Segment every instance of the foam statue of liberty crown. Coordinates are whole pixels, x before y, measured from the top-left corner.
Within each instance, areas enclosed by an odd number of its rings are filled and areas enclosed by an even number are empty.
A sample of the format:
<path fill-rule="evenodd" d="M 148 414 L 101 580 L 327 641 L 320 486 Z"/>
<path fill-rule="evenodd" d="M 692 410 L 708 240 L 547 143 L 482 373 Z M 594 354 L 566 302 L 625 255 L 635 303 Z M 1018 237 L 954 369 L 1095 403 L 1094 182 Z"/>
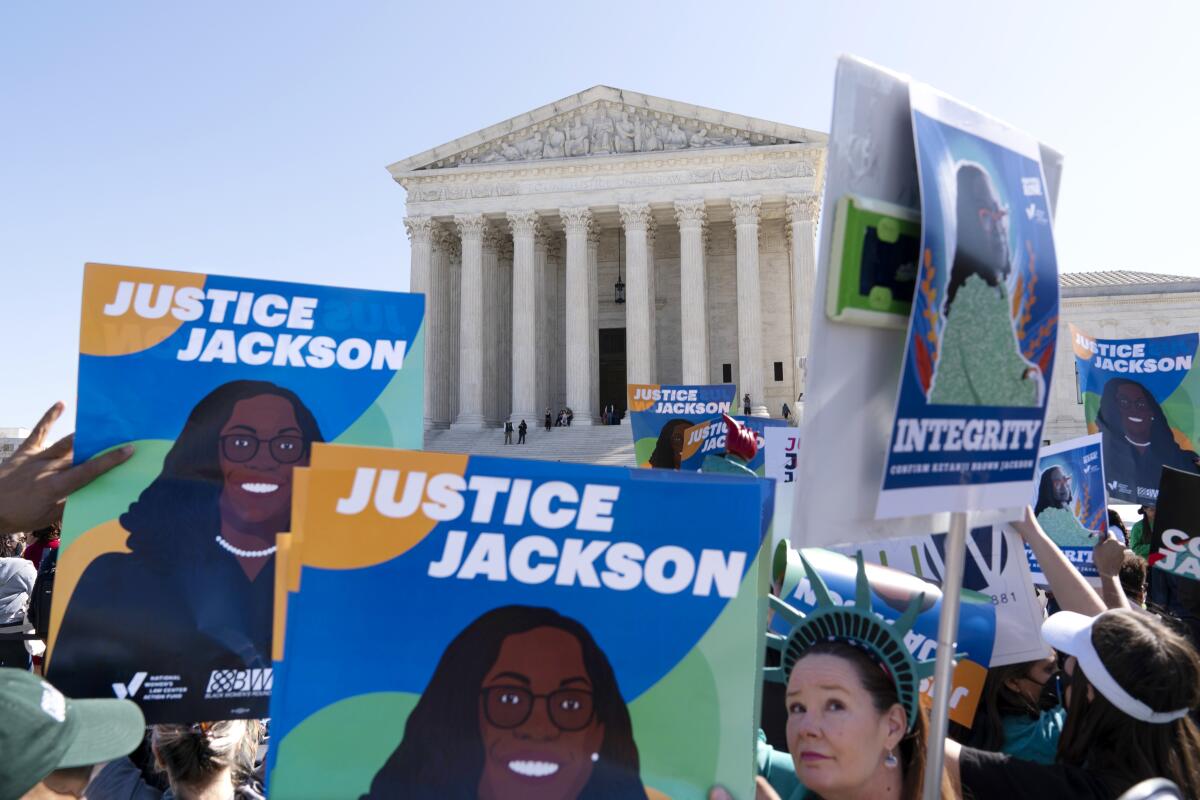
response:
<path fill-rule="evenodd" d="M 723 412 L 722 417 L 726 425 L 726 436 L 725 453 L 720 455 L 712 454 L 706 456 L 699 471 L 705 473 L 717 473 L 741 475 L 757 477 L 756 473 L 746 465 L 756 457 L 758 449 L 757 435 L 745 424 Z"/>
<path fill-rule="evenodd" d="M 770 607 L 792 626 L 787 636 L 767 631 L 767 645 L 780 654 L 780 666 L 764 668 L 764 678 L 786 684 L 792 669 L 806 650 L 820 642 L 841 641 L 859 647 L 884 667 L 895 682 L 899 701 L 906 712 L 909 732 L 914 728 L 918 714 L 921 681 L 934 675 L 935 659 L 918 662 L 904 642 L 904 637 L 913 627 L 924 603 L 925 593 L 920 593 L 913 597 L 905 611 L 894 621 L 888 621 L 873 611 L 870 588 L 862 554 L 858 552 L 855 603 L 850 606 L 837 605 L 831 597 L 827 585 L 801 553 L 782 540 L 777 546 L 773 564 L 774 585 L 781 596 L 769 595 Z M 805 614 L 780 598 L 792 595 L 801 580 L 801 569 L 805 573 L 816 599 L 816 609 Z"/>

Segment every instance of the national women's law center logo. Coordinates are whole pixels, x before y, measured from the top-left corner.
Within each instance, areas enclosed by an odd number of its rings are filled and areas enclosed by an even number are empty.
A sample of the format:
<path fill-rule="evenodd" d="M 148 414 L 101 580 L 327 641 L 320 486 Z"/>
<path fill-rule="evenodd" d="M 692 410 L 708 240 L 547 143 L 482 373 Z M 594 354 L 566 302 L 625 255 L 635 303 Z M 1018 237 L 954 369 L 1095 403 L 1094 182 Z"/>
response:
<path fill-rule="evenodd" d="M 128 682 L 116 682 L 111 684 L 114 696 L 120 699 L 136 700 L 141 704 L 180 700 L 187 694 L 188 688 L 180 674 L 161 674 L 139 671 L 132 674 Z"/>
<path fill-rule="evenodd" d="M 148 676 L 148 672 L 137 672 L 128 683 L 113 683 L 112 686 L 115 696 L 120 699 L 128 699 L 135 698 L 139 690 L 142 686 Z"/>
<path fill-rule="evenodd" d="M 269 696 L 273 685 L 273 669 L 232 670 L 215 670 L 211 672 L 205 693 L 205 699 Z"/>

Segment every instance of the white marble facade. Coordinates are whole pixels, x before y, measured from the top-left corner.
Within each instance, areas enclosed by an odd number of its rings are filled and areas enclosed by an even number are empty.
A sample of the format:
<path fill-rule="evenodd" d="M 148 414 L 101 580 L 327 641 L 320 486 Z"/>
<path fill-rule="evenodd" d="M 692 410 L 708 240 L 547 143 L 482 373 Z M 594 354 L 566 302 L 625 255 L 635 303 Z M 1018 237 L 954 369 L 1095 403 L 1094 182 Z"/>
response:
<path fill-rule="evenodd" d="M 390 173 L 408 192 L 406 226 L 412 245 L 412 290 L 426 293 L 426 428 L 483 428 L 510 419 L 539 423 L 546 408 L 571 407 L 577 424 L 592 424 L 600 414 L 599 331 L 623 328 L 628 383 L 722 383 L 727 367 L 740 397 L 749 393 L 754 414 L 776 416 L 803 391 L 802 368 L 815 265 L 814 238 L 826 136 L 811 131 L 602 86 L 598 86 L 389 166 Z M 613 302 L 619 263 L 627 295 L 623 306 Z"/>

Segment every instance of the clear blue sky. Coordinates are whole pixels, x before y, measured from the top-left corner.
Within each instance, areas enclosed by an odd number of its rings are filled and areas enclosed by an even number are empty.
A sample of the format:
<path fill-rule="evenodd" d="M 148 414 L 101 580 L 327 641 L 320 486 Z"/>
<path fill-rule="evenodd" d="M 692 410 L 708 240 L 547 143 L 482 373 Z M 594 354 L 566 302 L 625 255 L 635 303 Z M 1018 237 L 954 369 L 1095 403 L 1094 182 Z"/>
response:
<path fill-rule="evenodd" d="M 1197 4 L 1034 2 L 539 3 L 113 2 L 98 3 L 5 3 L 0 9 L 0 417 L 0 426 L 29 425 L 56 398 L 68 402 L 62 432 L 73 426 L 81 268 L 94 261 L 401 290 L 408 286 L 408 250 L 403 228 L 404 192 L 386 173 L 385 165 L 598 83 L 827 131 L 836 56 L 851 52 L 921 79 L 1027 130 L 1067 154 L 1056 230 L 1064 270 L 1133 269 L 1200 276 L 1195 246 L 1200 59 Z"/>

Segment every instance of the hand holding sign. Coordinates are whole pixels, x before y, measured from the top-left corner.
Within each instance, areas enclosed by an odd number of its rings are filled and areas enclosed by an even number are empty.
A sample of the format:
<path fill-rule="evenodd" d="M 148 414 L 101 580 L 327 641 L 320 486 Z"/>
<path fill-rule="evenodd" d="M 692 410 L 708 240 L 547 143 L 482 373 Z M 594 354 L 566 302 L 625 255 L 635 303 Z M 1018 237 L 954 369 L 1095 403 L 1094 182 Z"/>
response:
<path fill-rule="evenodd" d="M 1108 536 L 1108 510 L 1106 504 L 1105 467 L 1102 456 L 1102 438 L 1099 433 L 1046 446 L 1039 452 L 1035 490 L 1031 496 L 1037 521 L 1041 528 L 1068 559 L 1095 587 L 1101 584 L 1092 559 L 1093 548 Z M 1031 567 L 1035 584 L 1044 587 L 1045 579 L 1036 560 L 1031 557 Z"/>
<path fill-rule="evenodd" d="M 1027 506 L 1024 514 L 1021 520 L 1017 520 L 1010 523 L 1014 530 L 1027 542 L 1040 535 L 1044 535 L 1034 515 L 1032 507 Z"/>
<path fill-rule="evenodd" d="M 1118 577 L 1123 562 L 1126 549 L 1120 541 L 1110 534 L 1108 538 L 1098 543 L 1094 549 L 1093 562 L 1100 576 L 1105 578 Z"/>
<path fill-rule="evenodd" d="M 763 777 L 759 776 L 756 780 L 754 800 L 780 800 L 780 796 Z M 716 786 L 711 789 L 708 796 L 708 800 L 734 800 L 733 796 L 724 787 Z"/>
<path fill-rule="evenodd" d="M 1062 609 L 1092 616 L 1102 613 L 1106 606 L 1087 581 L 1046 534 L 1034 515 L 1032 507 L 1027 506 L 1022 520 L 1011 523 L 1011 527 L 1020 535 L 1032 550 L 1051 590 Z"/>
<path fill-rule="evenodd" d="M 62 413 L 63 405 L 59 401 L 47 411 L 11 458 L 0 466 L 0 534 L 37 529 L 49 525 L 61 517 L 64 502 L 67 496 L 129 458 L 133 451 L 132 445 L 115 449 L 77 466 L 72 466 L 74 436 L 70 434 L 44 450 L 43 444 L 49 430 Z"/>

